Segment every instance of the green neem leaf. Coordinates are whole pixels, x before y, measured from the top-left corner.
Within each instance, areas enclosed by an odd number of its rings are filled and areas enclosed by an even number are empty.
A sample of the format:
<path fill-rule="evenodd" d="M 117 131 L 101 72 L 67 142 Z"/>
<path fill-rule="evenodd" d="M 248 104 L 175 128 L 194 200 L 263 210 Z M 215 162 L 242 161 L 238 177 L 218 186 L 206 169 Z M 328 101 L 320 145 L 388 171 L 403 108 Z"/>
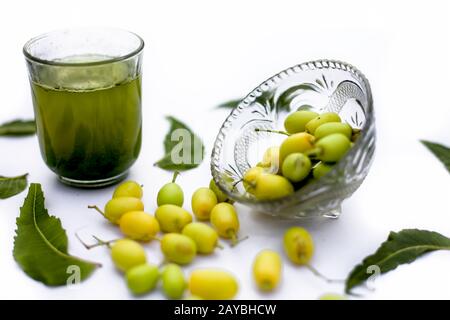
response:
<path fill-rule="evenodd" d="M 450 174 L 450 148 L 440 144 L 428 141 L 422 140 L 421 142 L 441 161 L 449 172 Z"/>
<path fill-rule="evenodd" d="M 36 130 L 35 120 L 14 120 L 0 125 L 0 136 L 22 136 L 35 134 Z"/>
<path fill-rule="evenodd" d="M 162 169 L 172 171 L 184 171 L 195 168 L 200 164 L 191 163 L 193 164 L 186 163 L 183 163 L 177 164 L 172 161 L 172 156 L 169 152 L 169 154 L 167 154 L 161 159 L 157 162 L 156 161 L 155 165 Z"/>
<path fill-rule="evenodd" d="M 166 170 L 172 170 L 185 171 L 197 167 L 202 162 L 204 155 L 204 147 L 200 138 L 186 125 L 184 123 L 173 117 L 170 116 L 166 118 L 170 123 L 170 128 L 165 137 L 164 144 L 165 153 L 164 157 L 155 163 L 156 166 Z"/>
<path fill-rule="evenodd" d="M 362 263 L 356 266 L 347 277 L 346 284 L 346 292 L 349 293 L 355 287 L 363 283 L 373 275 L 374 266 L 379 270 L 380 275 L 395 269 L 400 265 L 410 263 L 414 261 L 419 257 L 425 253 L 437 250 L 450 250 L 450 239 L 436 232 L 414 229 L 406 229 L 399 232 L 391 232 L 387 240 L 381 244 L 375 253 L 365 258 Z"/>
<path fill-rule="evenodd" d="M 8 177 L 0 176 L 0 199 L 5 199 L 16 195 L 22 192 L 27 186 L 27 175 L 29 174 L 25 174 L 20 176 L 14 177 Z"/>
<path fill-rule="evenodd" d="M 40 184 L 32 183 L 29 188 L 28 194 L 23 205 L 20 210 L 20 215 L 16 221 L 17 227 L 14 242 L 13 257 L 27 275 L 36 280 L 50 286 L 60 286 L 69 284 L 86 279 L 99 265 L 95 263 L 90 262 L 68 255 L 68 241 L 66 233 L 62 227 L 59 219 L 49 215 L 44 205 L 44 196 Z"/>
<path fill-rule="evenodd" d="M 217 108 L 233 109 L 234 108 L 238 106 L 238 104 L 243 100 L 241 99 L 235 99 L 223 103 L 217 106 Z"/>

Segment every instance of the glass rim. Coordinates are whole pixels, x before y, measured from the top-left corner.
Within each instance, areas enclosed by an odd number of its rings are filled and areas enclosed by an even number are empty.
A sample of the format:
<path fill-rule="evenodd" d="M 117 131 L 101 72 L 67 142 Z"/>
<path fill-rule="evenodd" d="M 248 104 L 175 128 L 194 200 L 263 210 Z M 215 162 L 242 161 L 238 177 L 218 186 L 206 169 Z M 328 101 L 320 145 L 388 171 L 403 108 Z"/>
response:
<path fill-rule="evenodd" d="M 24 55 L 27 60 L 38 63 L 47 65 L 58 66 L 82 67 L 87 66 L 94 66 L 106 64 L 123 61 L 135 56 L 139 54 L 143 51 L 145 44 L 143 39 L 137 34 L 133 32 L 127 30 L 115 28 L 72 28 L 70 29 L 62 29 L 56 30 L 41 34 L 37 36 L 32 38 L 25 43 L 22 50 Z M 58 33 L 70 31 L 81 31 L 84 30 L 103 30 L 128 33 L 130 35 L 136 37 L 139 42 L 137 48 L 126 54 L 121 55 L 116 57 L 109 58 L 102 60 L 87 62 L 67 62 L 44 59 L 38 57 L 34 55 L 29 52 L 31 45 L 45 38 Z"/>

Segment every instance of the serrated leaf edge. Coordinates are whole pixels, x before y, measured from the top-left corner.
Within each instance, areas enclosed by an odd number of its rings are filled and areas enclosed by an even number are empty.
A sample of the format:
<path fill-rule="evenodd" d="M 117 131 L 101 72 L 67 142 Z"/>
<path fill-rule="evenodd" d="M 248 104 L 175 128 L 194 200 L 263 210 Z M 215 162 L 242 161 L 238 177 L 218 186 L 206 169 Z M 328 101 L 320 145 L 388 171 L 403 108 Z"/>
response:
<path fill-rule="evenodd" d="M 35 228 L 40 236 L 44 241 L 56 254 L 65 258 L 74 259 L 78 260 L 81 262 L 93 265 L 95 267 L 101 267 L 102 264 L 82 259 L 78 257 L 67 254 L 62 252 L 56 248 L 48 240 L 44 235 L 37 224 L 35 211 L 36 203 L 37 188 L 36 184 L 31 184 L 29 188 L 33 188 L 33 207 L 32 205 L 33 224 Z M 56 218 L 59 222 L 61 227 L 66 234 L 66 230 L 62 226 L 60 219 L 54 216 L 51 216 L 47 213 L 51 217 Z M 15 242 L 18 235 L 18 226 L 15 231 L 16 235 L 14 238 Z M 43 200 L 45 204 L 45 197 L 43 194 Z M 17 221 L 20 217 L 16 218 L 16 224 L 17 226 Z M 21 211 L 24 206 L 20 208 Z"/>
<path fill-rule="evenodd" d="M 450 246 L 423 245 L 416 245 L 418 246 L 409 247 L 396 251 L 385 258 L 374 264 L 380 265 L 392 258 L 400 253 L 411 250 L 415 250 L 419 248 L 425 248 L 427 249 L 424 253 L 431 251 L 442 250 L 450 250 Z M 400 232 L 390 232 L 387 240 L 382 243 L 374 253 L 368 256 L 362 260 L 362 262 L 355 266 L 349 274 L 353 276 L 353 271 L 360 267 L 362 268 L 369 259 L 377 255 L 379 251 L 383 249 L 386 245 L 393 241 L 392 235 L 398 235 Z M 364 281 L 359 282 L 356 284 L 349 287 L 348 282 L 349 278 L 346 282 L 345 292 L 350 294 L 352 289 L 360 284 L 364 282 Z M 392 271 L 398 268 L 402 263 L 397 263 L 396 266 L 386 272 Z M 401 231 L 413 230 L 422 231 L 426 231 L 428 230 L 410 229 L 406 229 Z M 361 275 L 361 273 L 364 273 L 364 269 L 359 272 L 354 275 Z M 441 236 L 443 235 L 432 231 L 428 231 L 428 232 L 437 234 Z"/>

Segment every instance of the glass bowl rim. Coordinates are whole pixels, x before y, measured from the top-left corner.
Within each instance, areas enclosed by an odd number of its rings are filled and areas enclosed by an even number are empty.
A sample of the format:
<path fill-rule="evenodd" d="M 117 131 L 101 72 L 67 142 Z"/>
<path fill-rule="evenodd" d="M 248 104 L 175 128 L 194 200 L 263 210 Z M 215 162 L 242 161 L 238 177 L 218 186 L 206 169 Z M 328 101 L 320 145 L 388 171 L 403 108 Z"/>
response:
<path fill-rule="evenodd" d="M 116 28 L 105 28 L 107 27 L 98 28 L 89 27 L 87 28 L 74 28 L 60 29 L 47 32 L 34 37 L 27 41 L 24 45 L 22 51 L 27 60 L 37 63 L 54 66 L 65 66 L 74 67 L 97 66 L 126 60 L 139 54 L 143 51 L 145 44 L 144 40 L 136 33 L 124 29 Z M 32 45 L 41 40 L 54 35 L 66 32 L 71 32 L 75 31 L 78 32 L 82 31 L 88 33 L 94 31 L 120 32 L 125 33 L 136 38 L 139 43 L 135 49 L 125 54 L 116 57 L 104 59 L 103 60 L 87 62 L 66 62 L 44 59 L 34 56 L 36 55 L 31 54 L 29 50 Z"/>
<path fill-rule="evenodd" d="M 272 89 L 276 88 L 281 81 L 289 78 L 291 75 L 310 70 L 329 68 L 341 70 L 349 72 L 356 76 L 365 86 L 367 101 L 367 106 L 366 121 L 358 139 L 355 141 L 354 145 L 350 150 L 332 169 L 329 173 L 337 170 L 345 165 L 347 159 L 351 158 L 369 137 L 370 131 L 370 125 L 374 122 L 373 99 L 370 85 L 364 74 L 352 65 L 348 63 L 338 60 L 326 59 L 319 59 L 306 62 L 287 68 L 264 81 L 243 98 L 234 109 L 230 113 L 224 121 L 216 137 L 211 155 L 211 159 L 210 168 L 213 179 L 218 187 L 223 192 L 231 199 L 246 205 L 262 205 L 281 206 L 285 207 L 289 203 L 293 203 L 303 195 L 314 190 L 315 186 L 320 185 L 321 179 L 311 183 L 282 198 L 271 200 L 259 200 L 229 192 L 227 188 L 224 187 L 220 178 L 219 161 L 220 150 L 223 143 L 223 139 L 227 130 L 227 123 L 238 116 L 242 110 L 252 104 L 261 93 L 267 90 L 261 88 L 266 87 Z"/>

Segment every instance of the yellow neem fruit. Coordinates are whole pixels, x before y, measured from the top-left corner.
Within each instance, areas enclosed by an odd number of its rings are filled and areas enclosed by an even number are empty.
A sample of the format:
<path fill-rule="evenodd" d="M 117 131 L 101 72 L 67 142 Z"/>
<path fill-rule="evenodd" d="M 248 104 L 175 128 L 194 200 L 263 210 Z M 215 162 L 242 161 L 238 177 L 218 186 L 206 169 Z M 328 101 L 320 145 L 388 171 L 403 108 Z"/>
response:
<path fill-rule="evenodd" d="M 113 223 L 118 224 L 120 219 L 125 212 L 136 211 L 144 211 L 144 206 L 143 202 L 139 199 L 134 197 L 121 197 L 119 198 L 114 198 L 108 201 L 105 207 L 104 212 L 104 216 Z"/>
<path fill-rule="evenodd" d="M 307 265 L 311 259 L 313 255 L 314 251 L 314 245 L 313 240 L 310 234 L 306 229 L 299 227 L 292 227 L 286 231 L 284 235 L 284 246 L 285 252 L 288 257 L 293 263 L 301 265 Z"/>
<path fill-rule="evenodd" d="M 266 291 L 270 291 L 276 288 L 280 282 L 282 271 L 282 262 L 281 258 L 277 252 L 270 250 L 262 250 L 256 257 L 254 261 L 253 268 L 253 273 L 254 279 L 259 289 Z"/>
<path fill-rule="evenodd" d="M 160 227 L 163 232 L 175 232 L 180 233 L 186 224 L 192 222 L 192 215 L 188 212 L 182 208 L 178 206 L 170 204 L 166 204 L 157 208 L 155 212 L 155 216 L 159 223 Z"/>
<path fill-rule="evenodd" d="M 232 239 L 234 241 L 238 240 L 236 237 L 239 230 L 239 220 L 234 206 L 228 203 L 220 203 L 215 206 L 211 212 L 210 222 L 217 231 L 220 236 L 224 238 Z"/>
<path fill-rule="evenodd" d="M 251 168 L 247 170 L 243 177 L 243 185 L 247 192 L 248 192 L 253 195 L 255 184 L 256 186 L 256 180 L 261 173 L 264 173 L 264 168 L 259 166 L 257 166 Z"/>
<path fill-rule="evenodd" d="M 136 198 L 141 199 L 143 195 L 143 191 L 142 188 L 137 182 L 133 181 L 128 181 L 121 183 L 115 190 L 113 194 L 113 198 L 126 197 L 132 197 Z"/>
<path fill-rule="evenodd" d="M 283 141 L 280 147 L 279 156 L 279 160 L 281 165 L 286 157 L 290 154 L 295 153 L 303 153 L 308 150 L 312 149 L 315 140 L 314 136 L 310 134 L 305 132 L 300 133 L 292 134 Z"/>
<path fill-rule="evenodd" d="M 264 154 L 260 166 L 264 168 L 271 169 L 270 171 L 274 173 L 278 172 L 281 166 L 279 161 L 280 147 L 278 146 L 274 146 L 267 149 Z"/>
<path fill-rule="evenodd" d="M 168 261 L 183 265 L 191 262 L 195 258 L 197 250 L 195 242 L 190 238 L 184 235 L 176 233 L 168 233 L 163 236 L 161 240 L 161 250 Z"/>
<path fill-rule="evenodd" d="M 238 283 L 234 276 L 229 272 L 218 269 L 199 269 L 192 272 L 189 279 L 189 289 L 192 295 L 194 295 L 204 299 L 213 300 L 225 300 L 234 298 L 238 291 Z"/>
<path fill-rule="evenodd" d="M 257 179 L 253 190 L 253 194 L 257 199 L 262 200 L 272 200 L 281 198 L 291 194 L 294 192 L 294 188 L 290 182 L 285 177 L 273 174 L 265 173 L 259 175 Z"/>
<path fill-rule="evenodd" d="M 208 254 L 212 253 L 218 244 L 218 235 L 216 231 L 211 227 L 204 223 L 198 222 L 194 222 L 185 226 L 181 234 L 188 236 L 196 243 L 197 251 L 203 254 Z"/>
<path fill-rule="evenodd" d="M 192 200 L 191 202 L 192 206 L 192 210 L 197 219 L 202 220 L 208 220 L 210 216 L 211 211 L 218 202 L 216 194 L 210 189 L 205 187 L 203 187 L 196 190 L 192 196 Z"/>
<path fill-rule="evenodd" d="M 186 300 L 205 300 L 201 298 L 201 297 L 193 295 L 189 295 L 191 296 L 187 296 L 187 297 L 183 299 Z"/>
<path fill-rule="evenodd" d="M 119 225 L 121 230 L 124 235 L 131 239 L 142 241 L 149 241 L 155 238 L 156 235 L 160 230 L 159 224 L 155 217 L 142 211 L 131 211 L 126 213 L 121 217 Z"/>
<path fill-rule="evenodd" d="M 331 293 L 327 293 L 322 295 L 317 299 L 322 300 L 347 300 L 347 297 L 339 294 Z"/>

